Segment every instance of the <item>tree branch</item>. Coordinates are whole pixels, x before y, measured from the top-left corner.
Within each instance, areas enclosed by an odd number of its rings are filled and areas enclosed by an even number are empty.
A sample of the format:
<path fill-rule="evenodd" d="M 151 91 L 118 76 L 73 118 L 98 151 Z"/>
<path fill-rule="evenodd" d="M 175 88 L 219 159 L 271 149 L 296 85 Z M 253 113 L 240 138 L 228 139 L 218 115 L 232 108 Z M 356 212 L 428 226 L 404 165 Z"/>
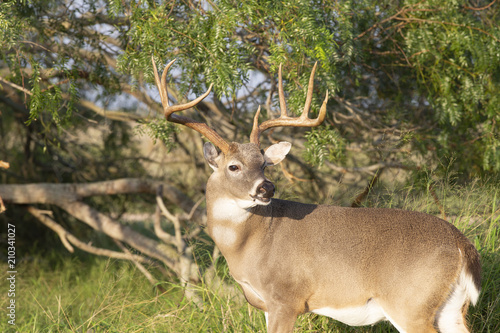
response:
<path fill-rule="evenodd" d="M 73 216 L 82 221 L 94 229 L 102 232 L 112 238 L 126 243 L 150 257 L 155 258 L 161 261 L 172 270 L 177 271 L 177 267 L 176 263 L 179 256 L 177 252 L 168 246 L 164 246 L 156 241 L 146 237 L 130 228 L 119 223 L 82 202 L 77 201 L 75 202 L 61 202 L 56 204 Z"/>
<path fill-rule="evenodd" d="M 186 245 L 182 237 L 181 229 L 180 220 L 178 216 L 172 214 L 166 207 L 160 195 L 157 195 L 156 198 L 157 204 L 160 210 L 165 217 L 173 223 L 175 232 L 175 239 L 169 234 L 165 233 L 161 228 L 159 224 L 159 219 L 155 222 L 155 232 L 159 232 L 163 237 L 170 236 L 168 237 L 176 246 L 179 254 L 181 254 L 185 251 Z M 158 190 L 158 192 L 161 192 L 161 185 Z M 158 226 L 156 223 L 158 221 Z"/>
<path fill-rule="evenodd" d="M 130 253 L 126 254 L 106 249 L 97 248 L 81 241 L 48 216 L 53 212 L 38 209 L 32 206 L 27 207 L 28 212 L 38 219 L 43 224 L 58 234 L 63 244 L 68 250 L 69 252 L 73 253 L 74 249 L 70 243 L 82 250 L 100 256 L 105 256 L 116 259 L 136 261 L 142 263 L 155 264 L 155 262 L 139 255 L 135 255 Z"/>
<path fill-rule="evenodd" d="M 338 166 L 330 162 L 325 162 L 326 166 L 335 171 L 342 173 L 352 173 L 363 172 L 374 175 L 379 169 L 384 168 L 392 168 L 405 169 L 405 170 L 409 169 L 413 169 L 412 167 L 408 166 L 398 163 L 385 163 L 381 162 L 369 166 L 348 168 Z"/>
<path fill-rule="evenodd" d="M 114 180 L 89 183 L 72 183 L 60 184 L 44 183 L 22 184 L 0 185 L 0 194 L 7 203 L 22 204 L 57 204 L 63 201 L 71 202 L 80 200 L 86 197 L 93 196 L 121 194 L 140 193 L 156 194 L 157 189 L 159 185 L 163 185 L 163 195 L 167 200 L 180 207 L 185 211 L 189 211 L 194 205 L 193 201 L 176 188 L 163 182 L 152 180 L 133 178 L 123 178 Z M 195 214 L 195 218 L 204 221 L 204 213 L 198 210 Z"/>
<path fill-rule="evenodd" d="M 396 17 L 393 19 L 408 22 L 413 22 L 430 24 L 447 25 L 451 26 L 460 27 L 477 31 L 482 33 L 488 36 L 497 42 L 500 42 L 500 39 L 497 38 L 488 32 L 483 29 L 462 24 L 454 23 L 452 22 L 440 21 L 410 17 Z"/>
<path fill-rule="evenodd" d="M 32 95 L 31 91 L 23 87 L 11 82 L 7 80 L 2 77 L 0 77 L 0 81 L 8 85 L 17 90 L 22 91 L 22 92 L 31 96 Z"/>
<path fill-rule="evenodd" d="M 158 188 L 158 192 L 156 198 L 157 203 L 155 212 L 154 225 L 154 229 L 156 236 L 166 243 L 175 244 L 175 238 L 170 234 L 164 231 L 161 227 L 161 210 L 159 202 L 164 203 L 161 199 L 161 193 L 163 190 L 161 184 Z"/>

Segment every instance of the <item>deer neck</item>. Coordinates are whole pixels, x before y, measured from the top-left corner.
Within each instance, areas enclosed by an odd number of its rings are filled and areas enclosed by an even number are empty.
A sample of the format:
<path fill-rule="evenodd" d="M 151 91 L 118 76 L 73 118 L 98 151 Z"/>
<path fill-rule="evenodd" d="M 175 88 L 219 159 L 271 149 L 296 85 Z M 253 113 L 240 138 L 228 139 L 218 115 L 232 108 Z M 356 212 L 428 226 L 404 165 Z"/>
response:
<path fill-rule="evenodd" d="M 212 193 L 207 186 L 207 231 L 228 261 L 233 257 L 237 258 L 247 247 L 251 245 L 249 241 L 251 239 L 255 241 L 263 236 L 265 223 L 261 220 L 265 217 L 259 214 L 255 214 L 256 210 L 261 210 L 262 206 L 252 207 L 246 207 L 236 200 L 232 198 L 222 196 L 217 193 Z"/>

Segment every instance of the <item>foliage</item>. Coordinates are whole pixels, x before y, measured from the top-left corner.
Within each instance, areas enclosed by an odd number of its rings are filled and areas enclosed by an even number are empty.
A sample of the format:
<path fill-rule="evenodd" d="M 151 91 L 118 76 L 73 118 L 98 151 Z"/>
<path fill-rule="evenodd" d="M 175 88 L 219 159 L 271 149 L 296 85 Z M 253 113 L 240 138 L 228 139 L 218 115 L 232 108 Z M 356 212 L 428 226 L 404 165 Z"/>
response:
<path fill-rule="evenodd" d="M 153 143 L 156 144 L 156 140 L 161 140 L 170 150 L 175 144 L 172 139 L 171 133 L 177 129 L 173 124 L 165 119 L 155 119 L 146 123 L 142 122 L 135 128 L 135 132 L 140 135 L 147 135 L 153 139 Z"/>
<path fill-rule="evenodd" d="M 325 160 L 332 162 L 341 162 L 343 157 L 345 156 L 345 144 L 336 130 L 325 126 L 318 129 L 311 130 L 306 136 L 307 140 L 305 154 L 305 159 L 309 162 L 316 165 L 322 165 Z"/>

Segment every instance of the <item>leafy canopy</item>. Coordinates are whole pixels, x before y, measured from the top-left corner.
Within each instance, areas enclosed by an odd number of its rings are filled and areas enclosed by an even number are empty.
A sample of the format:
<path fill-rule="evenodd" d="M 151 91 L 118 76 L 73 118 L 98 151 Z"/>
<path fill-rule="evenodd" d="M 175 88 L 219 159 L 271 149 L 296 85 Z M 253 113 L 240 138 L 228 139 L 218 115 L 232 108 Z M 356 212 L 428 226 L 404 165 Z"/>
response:
<path fill-rule="evenodd" d="M 190 93 L 199 94 L 211 83 L 215 84 L 213 102 L 239 129 L 235 135 L 248 133 L 252 115 L 258 104 L 266 105 L 267 116 L 273 116 L 277 104 L 276 93 L 269 101 L 267 96 L 276 89 L 277 65 L 283 64 L 288 107 L 295 114 L 302 109 L 309 72 L 314 62 L 318 61 L 313 110 L 317 110 L 327 89 L 333 95 L 328 106 L 327 133 L 310 134 L 307 148 L 312 161 L 346 164 L 355 159 L 354 149 L 363 151 L 371 164 L 395 160 L 408 163 L 408 150 L 426 160 L 423 165 L 440 165 L 437 160 L 456 159 L 455 167 L 466 176 L 498 172 L 500 168 L 500 54 L 499 3 L 479 0 L 470 3 L 448 0 L 416 1 L 310 1 L 150 1 L 44 0 L 40 1 L 3 1 L 0 10 L 0 44 L 4 51 L 0 60 L 2 85 L 17 93 L 14 103 L 25 104 L 29 114 L 24 120 L 31 126 L 36 122 L 61 126 L 75 122 L 74 114 L 83 110 L 120 120 L 152 118 L 160 109 L 150 97 L 155 95 L 149 84 L 153 83 L 151 57 L 160 65 L 176 57 L 177 61 L 170 79 L 173 98 L 181 100 Z M 103 114 L 102 100 L 111 101 L 122 92 L 134 99 L 134 104 L 122 103 L 120 112 Z M 13 99 L 3 90 L 1 103 L 8 104 Z M 155 126 L 164 131 L 165 126 Z"/>

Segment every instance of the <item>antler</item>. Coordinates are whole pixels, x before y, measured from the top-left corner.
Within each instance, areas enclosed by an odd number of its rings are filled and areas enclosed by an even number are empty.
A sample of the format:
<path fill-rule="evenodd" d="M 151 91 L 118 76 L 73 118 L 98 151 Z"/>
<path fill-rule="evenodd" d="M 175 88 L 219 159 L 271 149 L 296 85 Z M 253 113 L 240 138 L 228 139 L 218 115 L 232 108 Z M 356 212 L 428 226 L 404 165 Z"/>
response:
<path fill-rule="evenodd" d="M 250 142 L 260 145 L 259 138 L 262 132 L 270 128 L 277 127 L 314 127 L 320 125 L 323 121 L 326 115 L 326 106 L 328 99 L 328 92 L 327 90 L 325 99 L 320 109 L 318 117 L 315 119 L 310 119 L 308 116 L 312 100 L 314 76 L 317 65 L 317 61 L 312 70 L 309 81 L 305 105 L 301 116 L 294 118 L 287 115 L 286 103 L 283 90 L 282 73 L 282 65 L 279 66 L 279 80 L 278 84 L 279 100 L 281 114 L 279 118 L 266 120 L 266 121 L 259 125 L 258 120 L 260 113 L 260 105 L 254 118 L 253 128 L 250 137 Z"/>
<path fill-rule="evenodd" d="M 168 121 L 184 125 L 198 132 L 203 135 L 216 146 L 225 154 L 229 151 L 229 144 L 217 133 L 206 124 L 184 116 L 173 114 L 175 112 L 182 111 L 193 107 L 207 97 L 213 85 L 212 83 L 206 92 L 192 101 L 184 104 L 170 106 L 168 98 L 168 94 L 166 81 L 166 77 L 169 69 L 175 61 L 175 59 L 166 65 L 160 80 L 156 65 L 152 55 L 152 62 L 154 71 L 155 81 L 159 91 L 161 102 L 163 106 L 165 116 Z"/>

